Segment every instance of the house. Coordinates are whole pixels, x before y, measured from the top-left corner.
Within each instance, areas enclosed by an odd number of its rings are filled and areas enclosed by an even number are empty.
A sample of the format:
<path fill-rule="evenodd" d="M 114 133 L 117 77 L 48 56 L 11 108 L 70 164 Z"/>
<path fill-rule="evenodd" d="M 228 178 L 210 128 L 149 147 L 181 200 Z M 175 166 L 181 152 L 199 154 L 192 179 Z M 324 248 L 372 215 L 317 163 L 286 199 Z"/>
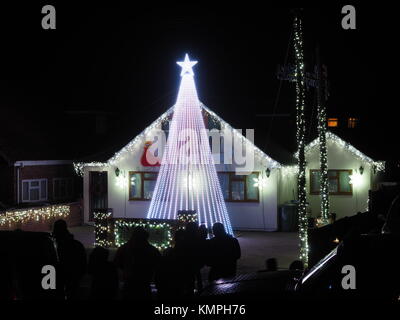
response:
<path fill-rule="evenodd" d="M 380 161 L 375 161 L 347 142 L 343 140 L 337 135 L 329 131 L 327 133 L 327 147 L 328 167 L 330 214 L 334 213 L 337 219 L 356 214 L 358 212 L 364 212 L 368 210 L 369 190 L 375 189 L 378 177 L 378 173 L 384 169 L 384 163 Z M 320 216 L 320 212 L 319 175 L 320 171 L 318 139 L 315 139 L 306 146 L 306 184 L 308 208 L 309 216 L 316 217 Z M 296 188 L 296 176 L 294 166 L 291 173 L 284 175 L 280 187 L 280 203 L 292 200 L 294 195 L 289 192 Z M 290 166 L 285 166 L 282 171 L 289 170 Z"/>
<path fill-rule="evenodd" d="M 278 207 L 293 202 L 296 198 L 297 180 L 296 166 L 276 160 L 253 144 L 252 139 L 247 138 L 199 101 L 194 81 L 192 67 L 198 62 L 190 61 L 187 54 L 184 61 L 177 63 L 182 67 L 180 88 L 176 105 L 168 110 L 125 146 L 113 155 L 105 158 L 95 157 L 90 161 L 78 162 L 74 164 L 77 172 L 83 176 L 84 222 L 91 223 L 97 210 L 111 209 L 113 218 L 140 218 L 175 219 L 178 210 L 191 210 L 198 208 L 199 222 L 210 226 L 213 221 L 224 221 L 229 232 L 233 229 L 275 231 L 279 228 Z M 329 131 L 327 136 L 328 146 L 329 185 L 331 196 L 331 213 L 335 213 L 338 218 L 365 210 L 367 206 L 368 192 L 372 187 L 376 173 L 383 168 L 382 163 L 373 160 Z M 306 149 L 309 216 L 319 217 L 319 160 L 318 139 L 309 144 Z M 210 156 L 206 137 L 199 131 L 204 128 L 211 130 L 216 129 L 218 133 L 216 139 L 209 130 Z M 172 139 L 167 149 L 159 144 L 168 137 L 170 126 Z M 175 160 L 182 156 L 190 159 L 189 164 Z M 216 171 L 209 166 L 214 162 Z M 199 164 L 197 156 L 204 161 Z M 166 152 L 167 157 L 162 157 L 162 152 Z M 160 146 L 153 149 L 153 144 Z M 219 190 L 217 180 L 217 175 L 219 180 Z"/>
<path fill-rule="evenodd" d="M 146 164 L 141 159 L 148 150 L 148 143 L 155 131 L 161 129 L 166 131 L 174 109 L 172 107 L 123 148 L 108 158 L 99 160 L 93 157 L 90 162 L 75 162 L 75 168 L 83 177 L 84 220 L 87 224 L 93 222 L 93 212 L 99 208 L 112 208 L 114 218 L 146 218 L 155 184 L 159 167 Z M 206 106 L 202 105 L 205 122 L 208 128 L 227 129 L 244 138 L 246 148 L 254 149 L 254 170 L 246 175 L 235 175 L 236 164 L 215 164 L 233 229 L 238 230 L 257 230 L 274 231 L 278 229 L 279 207 L 296 199 L 297 173 L 296 164 L 279 162 L 273 159 L 234 129 Z M 336 218 L 353 215 L 360 211 L 366 211 L 368 204 L 368 191 L 373 188 L 378 172 L 383 169 L 383 163 L 372 159 L 333 133 L 327 132 L 327 145 L 330 188 L 330 212 L 336 214 Z M 311 217 L 318 217 L 320 213 L 320 203 L 318 175 L 319 165 L 319 156 L 318 139 L 309 143 L 306 148 L 307 197 L 309 204 L 308 212 Z M 223 157 L 223 147 L 221 142 L 221 152 Z"/>
<path fill-rule="evenodd" d="M 83 175 L 84 213 L 84 222 L 93 222 L 93 211 L 98 208 L 112 208 L 114 218 L 146 218 L 155 184 L 159 167 L 148 165 L 141 160 L 147 149 L 146 143 L 155 135 L 154 131 L 167 128 L 174 108 L 171 108 L 113 156 L 104 162 L 85 162 L 75 163 L 76 170 Z M 255 159 L 253 172 L 247 175 L 235 175 L 236 164 L 215 164 L 233 228 L 240 229 L 267 230 L 277 230 L 277 189 L 280 164 L 255 146 L 246 138 L 206 107 L 202 105 L 203 114 L 208 123 L 207 127 L 218 125 L 222 129 L 230 130 L 234 134 L 244 138 L 246 148 L 254 149 Z M 268 180 L 267 185 L 262 184 L 255 186 L 258 180 Z M 269 169 L 268 178 L 265 170 Z"/>
<path fill-rule="evenodd" d="M 41 203 L 53 203 L 69 201 L 76 199 L 76 188 L 75 183 L 77 179 L 74 173 L 71 160 L 19 160 L 8 162 L 3 157 L 0 161 L 0 174 L 2 177 L 2 181 L 0 193 L 0 200 L 3 206 L 9 207 L 22 206 L 37 205 Z"/>

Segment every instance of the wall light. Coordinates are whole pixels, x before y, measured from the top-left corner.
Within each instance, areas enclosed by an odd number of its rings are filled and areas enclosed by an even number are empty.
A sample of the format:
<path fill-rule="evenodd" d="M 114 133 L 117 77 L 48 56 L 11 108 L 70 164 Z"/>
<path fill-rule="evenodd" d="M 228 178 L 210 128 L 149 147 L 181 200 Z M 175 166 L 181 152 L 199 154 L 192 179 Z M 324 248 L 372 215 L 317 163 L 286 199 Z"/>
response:
<path fill-rule="evenodd" d="M 270 176 L 271 171 L 270 168 L 267 168 L 265 172 L 267 178 L 271 177 Z"/>
<path fill-rule="evenodd" d="M 360 174 L 356 172 L 354 173 L 353 174 L 349 176 L 350 180 L 349 183 L 354 186 L 355 186 L 355 187 L 360 185 L 361 184 L 363 179 L 362 178 L 361 174 Z"/>
<path fill-rule="evenodd" d="M 362 175 L 364 171 L 364 169 L 362 165 L 361 167 L 360 165 L 359 170 L 360 175 Z"/>
<path fill-rule="evenodd" d="M 115 169 L 115 173 L 116 177 L 118 177 L 120 173 L 120 169 L 118 167 Z"/>

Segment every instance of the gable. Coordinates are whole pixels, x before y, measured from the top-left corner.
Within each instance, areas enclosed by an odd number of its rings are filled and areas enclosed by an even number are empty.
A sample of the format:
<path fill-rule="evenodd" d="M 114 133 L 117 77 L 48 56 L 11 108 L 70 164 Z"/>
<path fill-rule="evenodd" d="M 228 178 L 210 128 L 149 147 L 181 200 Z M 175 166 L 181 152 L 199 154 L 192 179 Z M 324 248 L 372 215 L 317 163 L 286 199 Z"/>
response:
<path fill-rule="evenodd" d="M 124 147 L 116 153 L 109 159 L 105 162 L 91 162 L 87 163 L 83 162 L 78 162 L 74 163 L 75 172 L 82 176 L 84 167 L 101 167 L 114 165 L 127 153 L 133 152 L 134 148 L 154 129 L 161 128 L 162 123 L 173 113 L 174 105 L 154 121 Z M 222 129 L 229 130 L 238 137 L 241 137 L 244 143 L 246 143 L 246 147 L 253 148 L 256 157 L 266 162 L 266 165 L 271 168 L 280 168 L 281 164 L 270 157 L 261 150 L 252 142 L 241 134 L 240 132 L 232 127 L 226 122 L 203 104 L 201 102 L 201 108 L 210 116 L 217 120 L 220 124 Z"/>
<path fill-rule="evenodd" d="M 386 164 L 382 161 L 376 161 L 369 157 L 353 146 L 349 143 L 345 141 L 335 134 L 329 131 L 326 132 L 327 143 L 331 143 L 338 147 L 338 148 L 343 149 L 356 158 L 361 161 L 369 164 L 377 169 L 377 171 L 383 171 Z M 306 155 L 315 150 L 319 152 L 318 148 L 319 144 L 319 140 L 320 139 L 316 138 L 305 147 L 305 151 Z M 329 153 L 328 156 L 329 158 Z"/>

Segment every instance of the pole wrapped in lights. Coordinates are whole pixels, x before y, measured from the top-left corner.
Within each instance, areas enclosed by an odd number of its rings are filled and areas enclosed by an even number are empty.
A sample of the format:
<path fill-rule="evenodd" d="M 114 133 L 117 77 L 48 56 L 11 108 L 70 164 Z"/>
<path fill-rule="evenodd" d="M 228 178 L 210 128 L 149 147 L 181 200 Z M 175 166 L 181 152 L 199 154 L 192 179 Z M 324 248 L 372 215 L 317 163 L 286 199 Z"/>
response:
<path fill-rule="evenodd" d="M 297 186 L 298 196 L 299 233 L 300 241 L 300 258 L 306 267 L 308 264 L 308 253 L 309 249 L 308 244 L 308 223 L 307 214 L 306 191 L 306 178 L 305 173 L 306 169 L 305 154 L 305 74 L 303 47 L 302 24 L 299 16 L 295 16 L 294 21 L 294 42 L 296 69 L 295 73 L 296 79 L 296 136 L 298 148 L 298 182 Z"/>
<path fill-rule="evenodd" d="M 224 224 L 227 233 L 233 234 L 229 217 L 217 175 L 209 144 L 208 135 L 205 128 L 202 112 L 201 103 L 198 98 L 192 68 L 197 62 L 192 60 L 186 55 L 184 61 L 177 63 L 182 67 L 180 88 L 175 106 L 168 139 L 163 156 L 160 169 L 147 217 L 149 219 L 175 219 L 179 210 L 191 210 L 196 212 L 199 224 L 204 224 L 210 229 L 215 222 L 220 222 Z"/>
<path fill-rule="evenodd" d="M 319 49 L 317 46 L 317 75 L 318 79 L 317 98 L 317 123 L 319 144 L 320 154 L 320 189 L 321 211 L 321 222 L 323 226 L 329 223 L 329 189 L 328 166 L 327 148 L 326 141 L 326 106 L 324 96 L 322 91 L 327 89 L 322 87 L 322 76 L 320 60 L 319 53 Z"/>

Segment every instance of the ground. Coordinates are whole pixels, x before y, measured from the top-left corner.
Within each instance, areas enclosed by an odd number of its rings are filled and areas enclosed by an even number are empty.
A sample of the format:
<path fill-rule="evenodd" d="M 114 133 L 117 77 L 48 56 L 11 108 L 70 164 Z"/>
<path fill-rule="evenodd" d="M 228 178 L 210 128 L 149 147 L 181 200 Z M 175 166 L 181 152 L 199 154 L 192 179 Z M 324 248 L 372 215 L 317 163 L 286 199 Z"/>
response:
<path fill-rule="evenodd" d="M 243 273 L 254 272 L 264 268 L 266 259 L 274 257 L 278 260 L 278 268 L 288 268 L 290 263 L 297 258 L 299 253 L 298 246 L 299 244 L 297 232 L 237 232 L 236 235 L 240 243 L 242 252 L 242 257 L 238 262 L 238 273 Z M 89 251 L 93 247 L 94 237 L 94 228 L 90 226 L 81 226 L 70 228 L 76 239 L 82 242 Z M 113 255 L 115 250 L 111 250 L 111 255 Z"/>

